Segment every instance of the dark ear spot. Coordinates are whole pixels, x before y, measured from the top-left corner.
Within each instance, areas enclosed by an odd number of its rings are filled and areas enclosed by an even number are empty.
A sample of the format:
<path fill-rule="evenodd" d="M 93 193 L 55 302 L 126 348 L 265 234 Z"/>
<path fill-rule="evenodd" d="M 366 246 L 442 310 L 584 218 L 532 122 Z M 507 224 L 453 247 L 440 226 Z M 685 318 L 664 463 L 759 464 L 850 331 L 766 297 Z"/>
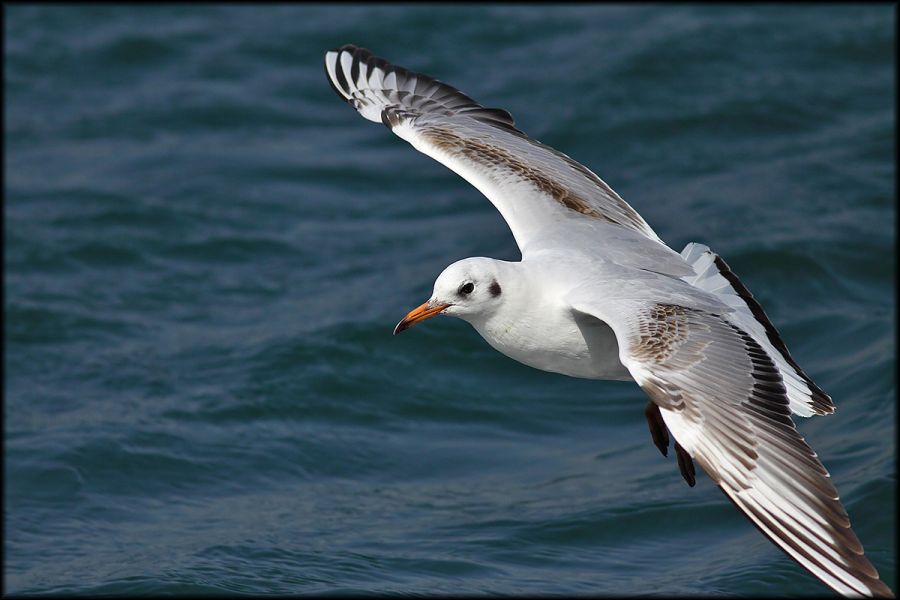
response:
<path fill-rule="evenodd" d="M 489 291 L 493 297 L 499 296 L 501 292 L 501 288 L 498 282 L 495 280 L 489 285 Z"/>

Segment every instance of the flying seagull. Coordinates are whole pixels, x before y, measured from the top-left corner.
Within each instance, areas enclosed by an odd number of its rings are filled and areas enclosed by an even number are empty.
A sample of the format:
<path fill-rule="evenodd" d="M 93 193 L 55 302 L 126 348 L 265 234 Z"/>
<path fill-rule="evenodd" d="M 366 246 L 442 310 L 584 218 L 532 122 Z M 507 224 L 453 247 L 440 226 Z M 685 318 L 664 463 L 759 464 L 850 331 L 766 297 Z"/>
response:
<path fill-rule="evenodd" d="M 824 466 L 796 429 L 791 415 L 825 415 L 835 411 L 831 398 L 814 383 L 791 356 L 776 329 L 758 303 L 721 257 L 702 244 L 689 243 L 680 254 L 668 247 L 636 211 L 592 171 L 558 151 L 534 140 L 517 128 L 509 111 L 484 107 L 456 89 L 429 76 L 394 65 L 362 48 L 349 45 L 325 53 L 325 71 L 334 90 L 366 119 L 381 123 L 421 152 L 447 166 L 482 192 L 506 219 L 523 257 L 519 263 L 472 257 L 451 264 L 437 278 L 430 299 L 407 314 L 395 328 L 394 334 L 440 313 L 467 320 L 493 348 L 531 367 L 576 377 L 635 381 L 650 397 L 645 412 L 653 442 L 665 456 L 671 438 L 682 475 L 692 487 L 695 482 L 695 461 L 764 535 L 833 590 L 848 596 L 893 596 L 867 558 Z"/>

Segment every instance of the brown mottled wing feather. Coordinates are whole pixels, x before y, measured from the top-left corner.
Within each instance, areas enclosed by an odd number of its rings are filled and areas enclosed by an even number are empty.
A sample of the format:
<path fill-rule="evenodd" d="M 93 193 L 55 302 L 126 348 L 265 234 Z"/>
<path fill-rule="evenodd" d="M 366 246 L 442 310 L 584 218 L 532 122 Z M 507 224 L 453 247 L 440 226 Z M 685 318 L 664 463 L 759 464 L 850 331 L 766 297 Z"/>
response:
<path fill-rule="evenodd" d="M 412 72 L 374 56 L 367 50 L 348 45 L 325 54 L 325 70 L 335 91 L 367 119 L 383 123 L 417 149 L 444 164 L 478 188 L 496 206 L 508 223 L 522 251 L 534 239 L 542 237 L 556 225 L 563 223 L 570 234 L 609 232 L 601 223 L 633 234 L 675 253 L 663 245 L 641 216 L 593 172 L 567 156 L 530 138 L 515 127 L 512 116 L 505 110 L 484 107 L 452 87 L 425 75 Z M 562 241 L 569 236 L 556 236 Z"/>
<path fill-rule="evenodd" d="M 658 407 L 675 440 L 721 488 L 732 502 L 773 542 L 831 588 L 845 595 L 892 595 L 866 556 L 825 468 L 794 426 L 783 379 L 772 359 L 751 336 L 718 314 L 675 305 L 615 300 L 598 303 L 583 291 L 571 294 L 572 309 L 607 321 L 620 341 L 620 359 Z"/>

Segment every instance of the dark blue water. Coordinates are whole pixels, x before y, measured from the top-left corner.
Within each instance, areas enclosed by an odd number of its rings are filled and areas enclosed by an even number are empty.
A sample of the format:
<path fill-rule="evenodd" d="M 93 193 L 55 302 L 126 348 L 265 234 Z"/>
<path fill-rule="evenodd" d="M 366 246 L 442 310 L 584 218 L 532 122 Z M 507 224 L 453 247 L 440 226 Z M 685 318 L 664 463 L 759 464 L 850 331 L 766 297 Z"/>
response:
<path fill-rule="evenodd" d="M 447 264 L 469 255 L 518 259 L 513 238 L 494 208 L 463 180 L 348 108 L 328 87 L 321 64 L 325 50 L 350 42 L 449 82 L 485 104 L 508 108 L 523 130 L 591 167 L 633 205 L 674 249 L 697 240 L 720 252 L 765 307 L 800 364 L 836 400 L 837 414 L 798 423 L 830 471 L 869 557 L 896 591 L 894 28 L 896 11 L 890 6 L 637 7 L 211 6 L 151 7 L 6 6 L 5 11 L 5 440 L 4 585 L 7 593 L 149 594 L 180 593 L 821 594 L 829 591 L 761 536 L 703 474 L 691 489 L 651 442 L 642 411 L 646 398 L 636 384 L 577 380 L 529 369 L 491 350 L 466 323 L 443 317 L 394 338 L 390 330 L 405 312 L 428 297 L 434 278 Z"/>

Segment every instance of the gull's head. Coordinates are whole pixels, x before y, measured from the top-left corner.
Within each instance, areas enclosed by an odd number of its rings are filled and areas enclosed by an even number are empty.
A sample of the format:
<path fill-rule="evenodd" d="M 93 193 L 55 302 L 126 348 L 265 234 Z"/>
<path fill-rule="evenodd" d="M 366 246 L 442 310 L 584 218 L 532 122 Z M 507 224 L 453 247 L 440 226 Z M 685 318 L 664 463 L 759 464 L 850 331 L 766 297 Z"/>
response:
<path fill-rule="evenodd" d="M 468 258 L 452 264 L 445 269 L 436 280 L 431 298 L 410 312 L 395 326 L 394 335 L 425 319 L 441 314 L 455 316 L 468 320 L 481 316 L 488 316 L 498 307 L 503 296 L 503 283 L 500 277 L 500 261 L 486 258 Z"/>

